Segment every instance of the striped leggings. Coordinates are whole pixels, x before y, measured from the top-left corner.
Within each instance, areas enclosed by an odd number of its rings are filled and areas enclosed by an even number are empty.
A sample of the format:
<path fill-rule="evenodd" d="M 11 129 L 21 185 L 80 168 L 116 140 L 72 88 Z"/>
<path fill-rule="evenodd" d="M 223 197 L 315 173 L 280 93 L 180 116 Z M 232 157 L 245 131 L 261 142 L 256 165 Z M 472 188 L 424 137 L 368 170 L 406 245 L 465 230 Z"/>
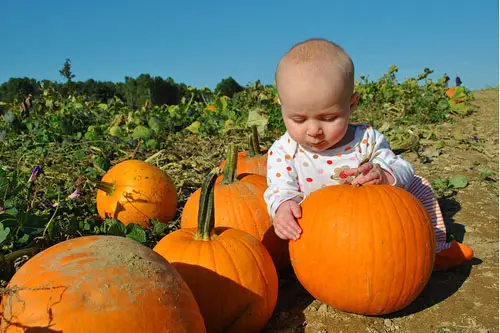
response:
<path fill-rule="evenodd" d="M 430 218 L 434 230 L 436 242 L 436 253 L 438 253 L 442 250 L 449 248 L 452 244 L 446 242 L 446 229 L 439 204 L 430 183 L 425 178 L 415 175 L 407 188 L 408 191 L 422 203 Z"/>

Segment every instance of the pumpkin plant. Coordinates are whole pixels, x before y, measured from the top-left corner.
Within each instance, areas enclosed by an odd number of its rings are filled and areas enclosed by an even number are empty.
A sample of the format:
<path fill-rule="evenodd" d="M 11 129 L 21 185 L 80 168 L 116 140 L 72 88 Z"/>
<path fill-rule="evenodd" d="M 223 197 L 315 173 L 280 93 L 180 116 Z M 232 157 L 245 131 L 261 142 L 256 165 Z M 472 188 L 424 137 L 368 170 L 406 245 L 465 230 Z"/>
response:
<path fill-rule="evenodd" d="M 337 185 L 325 187 L 310 194 L 302 203 L 302 215 L 298 222 L 303 231 L 299 239 L 289 243 L 291 263 L 297 277 L 306 290 L 317 299 L 337 309 L 364 315 L 382 315 L 402 309 L 411 303 L 421 292 L 430 278 L 435 258 L 435 237 L 430 220 L 422 204 L 408 192 L 400 188 L 388 185 L 368 185 L 362 186 Z"/>
<path fill-rule="evenodd" d="M 177 195 L 174 183 L 166 173 L 157 167 L 145 162 L 138 160 L 128 160 L 120 163 L 111 168 L 103 177 L 101 181 L 96 184 L 98 188 L 96 202 L 99 215 L 103 218 L 116 218 L 126 225 L 130 223 L 136 223 L 148 228 L 150 218 L 154 218 L 164 222 L 168 222 L 175 216 L 177 207 Z"/>
<path fill-rule="evenodd" d="M 264 193 L 267 187 L 266 177 L 253 174 L 245 174 L 235 177 L 236 169 L 239 162 L 235 146 L 231 143 L 228 147 L 227 160 L 224 170 L 223 176 L 219 176 L 214 186 L 215 204 L 215 227 L 227 227 L 239 229 L 247 232 L 259 239 L 269 252 L 278 270 L 289 265 L 288 247 L 287 242 L 281 239 L 275 234 L 273 225 L 264 200 Z M 198 221 L 198 215 L 201 189 L 197 189 L 188 199 L 185 204 L 181 217 L 181 228 L 196 228 Z"/>
<path fill-rule="evenodd" d="M 153 250 L 165 257 L 187 282 L 199 305 L 208 332 L 260 332 L 270 318 L 276 305 L 278 290 L 278 278 L 272 259 L 266 249 L 255 237 L 241 230 L 229 228 L 214 228 L 216 204 L 214 205 L 214 189 L 218 168 L 206 177 L 201 189 L 198 208 L 198 228 L 185 228 L 177 230 L 167 235 L 159 241 Z M 215 201 L 226 201 L 224 197 L 218 196 Z"/>
<path fill-rule="evenodd" d="M 238 162 L 236 172 L 236 176 L 244 174 L 255 174 L 259 175 L 266 176 L 267 172 L 267 152 L 261 152 L 260 145 L 258 133 L 257 126 L 253 125 L 252 128 L 252 133 L 248 137 L 248 151 L 243 151 L 238 153 Z M 220 164 L 220 168 L 224 168 L 226 164 L 226 159 Z"/>
<path fill-rule="evenodd" d="M 1 332 L 26 332 L 30 331 L 63 332 L 186 332 L 205 332 L 204 322 L 195 299 L 187 284 L 165 259 L 147 247 L 127 238 L 101 235 L 74 238 L 57 244 L 37 254 L 23 265 L 11 279 L 1 301 L 2 320 L 0 327 Z"/>

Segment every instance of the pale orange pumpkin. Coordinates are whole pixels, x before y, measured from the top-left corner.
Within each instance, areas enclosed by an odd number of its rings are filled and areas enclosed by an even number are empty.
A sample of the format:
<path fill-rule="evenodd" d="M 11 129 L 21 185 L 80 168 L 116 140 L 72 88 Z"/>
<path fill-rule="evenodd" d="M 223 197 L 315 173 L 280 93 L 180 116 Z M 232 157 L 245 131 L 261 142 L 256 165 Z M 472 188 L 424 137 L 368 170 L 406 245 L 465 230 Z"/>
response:
<path fill-rule="evenodd" d="M 23 265 L 10 280 L 8 287 L 9 292 L 5 293 L 1 303 L 3 318 L 0 328 L 0 332 L 26 332 L 30 331 L 65 332 L 121 332 L 125 333 L 148 332 L 205 332 L 203 319 L 193 295 L 185 282 L 165 259 L 147 247 L 127 238 L 114 236 L 86 236 L 68 240 L 57 244 L 37 254 Z"/>
<path fill-rule="evenodd" d="M 150 225 L 149 219 L 154 218 L 164 222 L 168 222 L 175 216 L 177 207 L 177 195 L 174 183 L 166 173 L 157 167 L 145 162 L 138 160 L 126 160 L 114 166 L 103 176 L 101 181 L 97 185 L 98 189 L 97 193 L 96 202 L 98 212 L 101 218 L 116 218 L 126 225 L 130 223 L 135 223 L 147 227 Z"/>
<path fill-rule="evenodd" d="M 198 228 L 185 228 L 174 231 L 161 239 L 153 249 L 168 260 L 188 284 L 198 303 L 208 332 L 260 332 L 271 316 L 276 305 L 278 290 L 278 280 L 276 271 L 271 257 L 259 240 L 244 231 L 228 228 L 214 228 L 214 186 L 217 173 L 211 172 L 206 178 L 201 189 L 202 193 L 200 199 Z M 215 202 L 226 199 L 219 197 Z"/>
<path fill-rule="evenodd" d="M 264 200 L 264 193 L 267 187 L 267 181 L 264 176 L 252 174 L 244 174 L 235 179 L 235 170 L 239 162 L 234 144 L 228 144 L 227 163 L 224 169 L 224 175 L 219 177 L 214 187 L 215 203 L 215 227 L 227 227 L 239 229 L 249 233 L 261 241 L 269 252 L 278 270 L 289 265 L 288 247 L 287 242 L 281 239 L 275 234 L 273 225 Z M 201 189 L 197 189 L 188 199 L 185 204 L 181 217 L 181 228 L 196 228 L 198 221 L 198 213 Z"/>
<path fill-rule="evenodd" d="M 298 222 L 303 231 L 298 241 L 289 241 L 291 263 L 298 279 L 307 291 L 318 300 L 340 310 L 366 315 L 378 315 L 390 313 L 406 307 L 417 297 L 426 285 L 431 275 L 435 258 L 435 237 L 430 220 L 422 204 L 408 192 L 400 188 L 388 185 L 373 185 L 361 186 L 337 185 L 325 187 L 310 194 L 302 203 L 302 215 Z"/>

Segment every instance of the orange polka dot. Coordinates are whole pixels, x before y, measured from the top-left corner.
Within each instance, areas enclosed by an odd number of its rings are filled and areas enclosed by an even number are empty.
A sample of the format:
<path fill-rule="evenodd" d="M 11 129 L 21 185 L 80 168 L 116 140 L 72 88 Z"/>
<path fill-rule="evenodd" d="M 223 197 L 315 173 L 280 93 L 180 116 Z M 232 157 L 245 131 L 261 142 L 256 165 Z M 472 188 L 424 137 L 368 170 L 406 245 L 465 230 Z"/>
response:
<path fill-rule="evenodd" d="M 342 155 L 342 153 L 340 153 L 336 154 L 337 157 L 341 157 Z"/>
<path fill-rule="evenodd" d="M 278 178 L 282 176 L 281 175 L 280 173 L 276 173 L 276 177 Z"/>
<path fill-rule="evenodd" d="M 347 151 L 353 148 L 350 146 L 349 146 L 345 148 L 344 151 Z"/>
<path fill-rule="evenodd" d="M 364 144 L 368 143 L 367 142 L 367 139 L 363 139 L 362 142 Z"/>
<path fill-rule="evenodd" d="M 286 140 L 289 142 L 287 143 L 290 143 L 290 139 Z"/>
<path fill-rule="evenodd" d="M 290 160 L 291 158 L 292 157 L 288 154 L 286 154 L 285 157 L 286 160 Z"/>
<path fill-rule="evenodd" d="M 304 150 L 300 148 L 299 151 L 300 152 L 302 152 L 303 154 Z"/>

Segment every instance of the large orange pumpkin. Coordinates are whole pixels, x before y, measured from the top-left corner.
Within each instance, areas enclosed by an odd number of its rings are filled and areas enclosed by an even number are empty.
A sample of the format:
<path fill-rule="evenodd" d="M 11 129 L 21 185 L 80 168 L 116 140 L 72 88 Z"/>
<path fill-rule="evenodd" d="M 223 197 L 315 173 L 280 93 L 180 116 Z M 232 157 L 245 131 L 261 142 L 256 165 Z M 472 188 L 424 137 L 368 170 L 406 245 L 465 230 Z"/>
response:
<path fill-rule="evenodd" d="M 289 241 L 291 263 L 298 279 L 307 291 L 317 299 L 339 310 L 366 315 L 379 315 L 393 312 L 405 307 L 415 299 L 426 285 L 432 272 L 435 255 L 435 238 L 430 220 L 422 204 L 409 193 L 402 189 L 387 185 L 373 185 L 361 186 L 337 185 L 325 187 L 310 194 L 302 203 L 302 216 L 298 222 L 303 231 L 298 241 Z"/>
<path fill-rule="evenodd" d="M 103 177 L 97 186 L 98 188 L 96 202 L 99 215 L 103 218 L 116 218 L 126 225 L 130 223 L 136 223 L 146 227 L 150 226 L 149 218 L 155 218 L 167 223 L 175 216 L 177 207 L 177 195 L 175 186 L 169 176 L 159 168 L 148 163 L 138 160 L 128 160 L 120 163 L 111 168 Z"/>
<path fill-rule="evenodd" d="M 248 140 L 248 150 L 246 151 L 238 152 L 238 161 L 236 171 L 236 176 L 247 174 L 255 174 L 259 175 L 266 176 L 267 172 L 267 152 L 263 153 L 260 148 L 259 138 L 257 128 L 254 124 L 252 127 L 252 134 L 249 135 Z M 226 163 L 226 159 L 220 164 L 220 168 L 224 168 Z"/>
<path fill-rule="evenodd" d="M 260 332 L 271 316 L 276 305 L 278 290 L 278 278 L 272 259 L 266 249 L 256 238 L 241 230 L 228 228 L 214 228 L 214 201 L 213 188 L 217 174 L 212 172 L 207 176 L 202 188 L 198 228 L 186 228 L 175 231 L 167 235 L 159 241 L 153 250 L 165 257 L 181 275 L 188 284 L 198 303 L 208 332 Z M 225 199 L 219 197 L 215 202 Z"/>
<path fill-rule="evenodd" d="M 57 244 L 39 253 L 23 265 L 10 280 L 8 287 L 12 292 L 5 293 L 2 299 L 2 309 L 3 317 L 0 332 L 26 332 L 30 331 L 65 332 L 131 332 L 205 332 L 204 322 L 195 299 L 186 283 L 165 259 L 150 249 L 128 238 L 113 236 L 86 236 L 68 240 Z"/>
<path fill-rule="evenodd" d="M 219 177 L 214 187 L 215 203 L 215 227 L 228 227 L 242 230 L 251 234 L 261 241 L 269 252 L 278 270 L 289 265 L 288 247 L 287 242 L 281 239 L 275 234 L 273 225 L 264 200 L 264 193 L 267 187 L 267 181 L 264 176 L 252 174 L 241 175 L 236 180 L 235 173 L 238 161 L 236 157 L 237 153 L 234 144 L 228 144 L 227 163 L 224 169 L 224 176 Z M 198 221 L 198 213 L 201 189 L 197 189 L 188 199 L 185 204 L 181 217 L 181 228 L 196 228 Z"/>

